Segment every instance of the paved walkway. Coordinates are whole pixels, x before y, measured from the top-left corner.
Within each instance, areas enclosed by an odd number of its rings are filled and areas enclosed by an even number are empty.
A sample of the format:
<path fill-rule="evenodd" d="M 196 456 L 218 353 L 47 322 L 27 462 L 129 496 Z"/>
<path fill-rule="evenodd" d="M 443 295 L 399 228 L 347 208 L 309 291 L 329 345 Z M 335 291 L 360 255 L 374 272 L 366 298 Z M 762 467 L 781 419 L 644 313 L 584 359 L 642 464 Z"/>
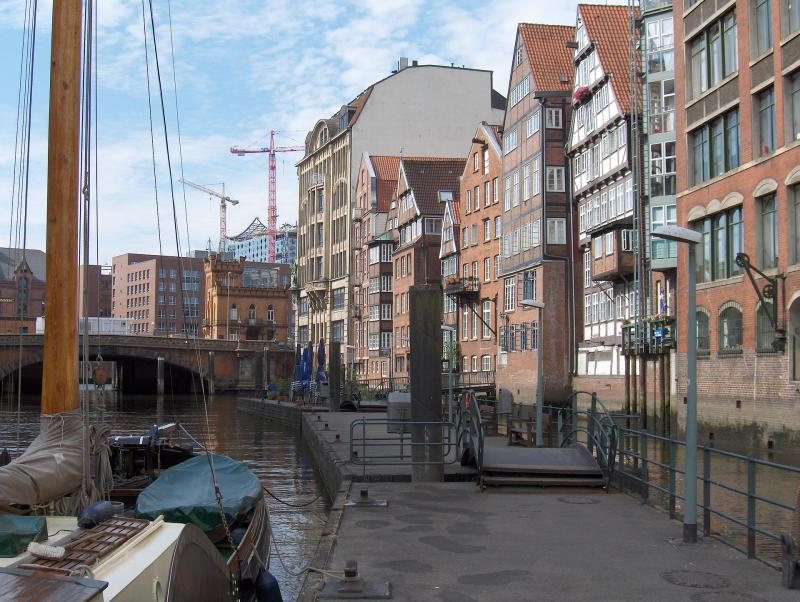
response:
<path fill-rule="evenodd" d="M 489 489 L 481 493 L 473 483 L 414 484 L 410 483 L 372 483 L 370 497 L 388 499 L 388 508 L 343 508 L 328 568 L 341 571 L 347 559 L 356 559 L 363 579 L 390 581 L 393 600 L 413 602 L 534 601 L 637 601 L 744 602 L 800 600 L 799 592 L 782 589 L 778 572 L 710 538 L 691 546 L 680 543 L 681 524 L 623 494 L 584 490 L 523 490 Z M 351 486 L 355 496 L 360 485 Z"/>

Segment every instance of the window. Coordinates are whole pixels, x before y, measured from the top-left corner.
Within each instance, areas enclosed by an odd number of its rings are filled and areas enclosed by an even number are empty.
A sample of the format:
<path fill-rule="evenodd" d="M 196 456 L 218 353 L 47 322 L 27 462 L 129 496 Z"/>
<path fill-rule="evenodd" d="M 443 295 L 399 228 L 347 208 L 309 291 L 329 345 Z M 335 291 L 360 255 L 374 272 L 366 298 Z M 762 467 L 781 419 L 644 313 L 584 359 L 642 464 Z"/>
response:
<path fill-rule="evenodd" d="M 498 179 L 496 176 L 492 181 L 492 186 L 493 190 L 492 195 L 492 200 L 493 204 L 498 203 L 499 201 L 499 192 Z"/>
<path fill-rule="evenodd" d="M 562 127 L 562 112 L 561 108 L 546 108 L 546 127 L 551 128 L 558 129 Z"/>
<path fill-rule="evenodd" d="M 649 132 L 654 134 L 674 131 L 675 127 L 675 86 L 673 78 L 649 83 L 648 88 L 648 103 L 649 111 L 648 120 Z"/>
<path fill-rule="evenodd" d="M 471 227 L 470 241 L 472 245 L 473 246 L 477 245 L 479 240 L 478 235 L 477 224 L 472 224 Z"/>
<path fill-rule="evenodd" d="M 502 229 L 501 220 L 500 216 L 496 216 L 495 219 L 495 237 L 496 239 L 501 237 L 502 233 Z"/>
<path fill-rule="evenodd" d="M 777 267 L 778 263 L 778 236 L 777 213 L 777 204 L 775 193 L 760 198 L 760 204 L 761 209 L 760 222 L 760 258 L 761 268 L 765 269 Z"/>
<path fill-rule="evenodd" d="M 469 336 L 469 308 L 466 303 L 462 309 L 462 339 L 467 340 Z"/>
<path fill-rule="evenodd" d="M 677 224 L 676 215 L 676 205 L 668 205 L 666 206 L 655 206 L 651 207 L 651 228 L 655 229 L 662 226 Z M 656 260 L 663 259 L 673 258 L 677 257 L 677 242 L 673 241 L 669 241 L 655 237 L 651 237 L 652 258 Z"/>
<path fill-rule="evenodd" d="M 537 278 L 535 270 L 528 270 L 523 273 L 523 291 L 522 298 L 528 300 L 528 299 L 533 300 L 537 299 Z"/>
<path fill-rule="evenodd" d="M 614 238 L 615 232 L 613 231 L 605 234 L 605 240 L 604 244 L 605 250 L 605 255 L 609 255 L 613 254 L 614 250 Z"/>
<path fill-rule="evenodd" d="M 382 303 L 380 307 L 381 320 L 392 320 L 392 303 Z"/>
<path fill-rule="evenodd" d="M 492 357 L 489 355 L 481 355 L 481 371 L 488 372 L 492 370 Z"/>
<path fill-rule="evenodd" d="M 526 137 L 530 137 L 538 131 L 540 127 L 540 114 L 537 108 L 526 120 Z"/>
<path fill-rule="evenodd" d="M 585 250 L 583 258 L 583 269 L 584 277 L 583 282 L 584 288 L 588 288 L 592 285 L 591 272 L 591 263 L 592 265 L 591 252 Z"/>
<path fill-rule="evenodd" d="M 392 292 L 392 282 L 391 275 L 383 275 L 380 277 L 381 283 L 381 292 Z"/>
<path fill-rule="evenodd" d="M 392 345 L 392 331 L 385 331 L 380 333 L 380 349 L 390 349 Z"/>
<path fill-rule="evenodd" d="M 741 269 L 735 264 L 735 256 L 743 250 L 743 231 L 742 210 L 740 206 L 725 212 L 716 214 L 694 223 L 694 229 L 702 235 L 703 239 L 698 252 L 698 271 L 697 278 L 698 282 L 704 282 L 728 278 L 742 273 Z"/>
<path fill-rule="evenodd" d="M 491 279 L 491 257 L 484 257 L 484 281 L 488 283 Z"/>
<path fill-rule="evenodd" d="M 531 194 L 534 196 L 540 193 L 540 175 L 539 158 L 537 157 L 531 161 L 532 171 L 532 181 Z"/>
<path fill-rule="evenodd" d="M 634 241 L 633 230 L 630 229 L 626 229 L 621 231 L 621 245 L 622 251 L 633 251 L 633 245 Z"/>
<path fill-rule="evenodd" d="M 547 240 L 548 244 L 566 244 L 566 222 L 565 218 L 547 218 Z"/>
<path fill-rule="evenodd" d="M 764 353 L 771 353 L 776 351 L 773 345 L 776 339 L 776 332 L 772 320 L 774 308 L 771 302 L 759 305 L 756 318 L 757 352 Z"/>
<path fill-rule="evenodd" d="M 785 89 L 789 90 L 788 106 L 785 105 L 785 114 L 788 121 L 789 133 L 794 140 L 800 140 L 800 70 L 789 76 Z M 792 0 L 792 6 L 796 5 L 800 6 L 800 1 L 796 0 Z"/>
<path fill-rule="evenodd" d="M 509 109 L 517 104 L 526 96 L 527 96 L 530 90 L 530 76 L 526 75 L 511 91 L 509 99 Z"/>
<path fill-rule="evenodd" d="M 519 206 L 520 202 L 520 177 L 519 170 L 515 170 L 512 175 L 513 181 L 513 186 L 512 203 L 513 207 Z"/>
<path fill-rule="evenodd" d="M 504 311 L 508 312 L 514 310 L 516 306 L 516 281 L 515 277 L 505 278 L 504 285 Z"/>
<path fill-rule="evenodd" d="M 800 189 L 796 186 L 790 187 L 790 193 L 793 203 L 793 234 L 791 238 L 794 241 L 793 246 L 793 263 L 797 264 L 800 263 Z"/>
<path fill-rule="evenodd" d="M 773 151 L 775 147 L 775 119 L 774 90 L 772 86 L 765 90 L 756 96 L 756 107 L 758 114 L 758 134 L 757 138 L 758 142 L 757 154 L 761 156 Z"/>
<path fill-rule="evenodd" d="M 510 210 L 511 204 L 511 176 L 506 176 L 504 180 L 504 201 L 503 205 L 504 207 L 504 211 Z"/>
<path fill-rule="evenodd" d="M 523 57 L 523 46 L 518 46 L 515 52 L 515 67 L 519 67 L 522 63 Z"/>
<path fill-rule="evenodd" d="M 473 193 L 474 201 L 474 209 L 475 211 L 479 211 L 481 207 L 480 202 L 480 187 L 475 185 Z"/>
<path fill-rule="evenodd" d="M 592 239 L 591 247 L 593 251 L 594 259 L 598 259 L 602 258 L 603 254 L 603 241 L 602 236 Z"/>
<path fill-rule="evenodd" d="M 523 199 L 527 201 L 530 197 L 530 164 L 525 164 L 523 168 Z"/>
<path fill-rule="evenodd" d="M 673 20 L 671 16 L 665 18 L 648 20 L 646 32 L 647 64 L 648 73 L 658 73 L 664 71 L 670 71 L 674 69 L 673 31 Z"/>
<path fill-rule="evenodd" d="M 709 315 L 704 311 L 698 311 L 696 313 L 697 335 L 697 353 L 698 357 L 708 356 L 710 353 L 710 344 Z"/>
<path fill-rule="evenodd" d="M 485 207 L 489 207 L 492 201 L 491 198 L 491 183 L 488 179 L 485 183 L 484 199 Z"/>
<path fill-rule="evenodd" d="M 489 152 L 488 148 L 484 148 L 482 152 L 483 160 L 483 172 L 484 174 L 488 174 L 489 170 Z M 487 192 L 488 194 L 488 190 L 487 188 Z"/>
<path fill-rule="evenodd" d="M 676 191 L 676 182 L 675 178 L 676 166 L 675 150 L 676 146 L 676 142 L 666 142 L 650 144 L 650 193 L 651 197 L 667 195 L 675 195 Z"/>
<path fill-rule="evenodd" d="M 341 287 L 333 290 L 332 293 L 332 304 L 334 309 L 342 309 L 345 305 L 345 288 Z"/>
<path fill-rule="evenodd" d="M 540 236 L 540 223 L 538 219 L 533 219 L 530 224 L 530 229 L 531 233 L 530 236 L 531 242 L 531 246 L 535 247 L 541 245 Z"/>
<path fill-rule="evenodd" d="M 772 48 L 772 34 L 771 11 L 770 0 L 754 0 L 753 4 L 754 20 L 755 22 L 751 28 L 752 46 L 754 51 L 753 56 L 757 56 Z"/>
<path fill-rule="evenodd" d="M 474 356 L 471 356 L 471 364 L 472 372 L 477 372 L 478 370 L 478 365 L 477 356 L 472 355 Z"/>
<path fill-rule="evenodd" d="M 691 76 L 691 97 L 697 96 L 726 77 L 737 71 L 737 32 L 735 12 L 731 11 L 722 17 L 714 21 L 702 32 L 690 42 L 689 49 Z"/>
<path fill-rule="evenodd" d="M 739 163 L 739 129 L 738 110 L 733 110 L 690 133 L 690 146 L 692 170 L 692 185 L 699 184 L 737 167 Z"/>
<path fill-rule="evenodd" d="M 465 227 L 463 228 L 462 229 L 462 248 L 465 248 L 469 246 L 469 238 L 468 233 L 469 233 L 468 229 Z"/>
<path fill-rule="evenodd" d="M 477 172 L 479 170 L 480 164 L 480 160 L 479 155 L 477 152 L 473 153 L 473 172 Z"/>
<path fill-rule="evenodd" d="M 494 256 L 494 280 L 498 279 L 500 272 L 500 256 L 499 254 Z"/>
<path fill-rule="evenodd" d="M 483 219 L 484 242 L 492 240 L 491 239 L 491 220 L 487 219 Z"/>
<path fill-rule="evenodd" d="M 554 167 L 548 166 L 546 169 L 546 190 L 552 192 L 564 192 L 564 167 Z"/>
<path fill-rule="evenodd" d="M 503 139 L 503 147 L 504 155 L 509 153 L 515 149 L 518 145 L 517 130 L 515 127 L 514 129 L 505 133 Z"/>
<path fill-rule="evenodd" d="M 255 320 L 256 318 L 256 309 L 254 304 L 250 304 L 248 308 L 248 319 L 251 320 Z"/>
<path fill-rule="evenodd" d="M 736 306 L 730 305 L 722 310 L 719 315 L 719 354 L 732 354 L 741 353 L 742 347 L 742 313 Z"/>

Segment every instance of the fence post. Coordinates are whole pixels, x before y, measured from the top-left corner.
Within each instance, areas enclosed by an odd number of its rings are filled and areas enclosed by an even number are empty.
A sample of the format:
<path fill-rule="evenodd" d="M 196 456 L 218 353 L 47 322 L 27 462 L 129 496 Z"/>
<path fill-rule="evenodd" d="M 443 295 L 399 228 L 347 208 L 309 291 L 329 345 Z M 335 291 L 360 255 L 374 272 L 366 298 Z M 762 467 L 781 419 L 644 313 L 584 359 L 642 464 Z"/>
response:
<path fill-rule="evenodd" d="M 670 438 L 669 445 L 669 487 L 669 515 L 672 520 L 676 518 L 676 441 Z"/>
<path fill-rule="evenodd" d="M 576 431 L 578 427 L 578 392 L 573 392 L 571 401 L 572 409 L 571 421 L 570 428 L 570 432 Z M 570 437 L 573 437 L 572 443 L 576 442 L 578 436 L 577 432 Z"/>
<path fill-rule="evenodd" d="M 562 427 L 563 429 L 563 413 L 560 409 L 557 413 L 557 442 L 559 449 L 562 445 L 563 437 Z"/>
<path fill-rule="evenodd" d="M 756 558 L 756 534 L 755 530 L 756 522 L 756 500 L 754 496 L 756 495 L 756 465 L 753 459 L 752 455 L 748 456 L 747 475 L 748 480 L 747 487 L 747 554 L 748 558 Z"/>
<path fill-rule="evenodd" d="M 589 435 L 587 443 L 589 452 L 594 456 L 594 446 L 595 424 L 595 417 L 597 402 L 597 394 L 592 391 L 591 397 L 590 410 L 588 418 L 588 425 Z"/>
<path fill-rule="evenodd" d="M 703 448 L 703 532 L 705 536 L 709 536 L 711 531 L 711 485 L 710 481 L 711 477 L 711 451 L 707 442 Z"/>
<path fill-rule="evenodd" d="M 646 430 L 640 431 L 641 443 L 642 467 L 641 477 L 643 486 L 644 486 L 642 493 L 643 501 L 647 500 L 649 496 L 649 485 L 648 462 L 648 438 Z"/>

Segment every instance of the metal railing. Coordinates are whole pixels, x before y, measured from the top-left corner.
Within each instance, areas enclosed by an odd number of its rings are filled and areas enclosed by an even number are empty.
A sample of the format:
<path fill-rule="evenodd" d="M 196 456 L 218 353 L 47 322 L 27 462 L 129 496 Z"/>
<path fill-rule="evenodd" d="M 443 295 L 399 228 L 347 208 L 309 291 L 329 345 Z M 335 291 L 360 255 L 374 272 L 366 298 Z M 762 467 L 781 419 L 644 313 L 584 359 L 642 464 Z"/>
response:
<path fill-rule="evenodd" d="M 452 439 L 453 423 L 438 421 L 419 421 L 400 419 L 374 418 L 360 418 L 352 421 L 350 427 L 349 459 L 352 464 L 364 466 L 377 465 L 428 465 L 451 464 L 457 460 L 456 448 Z M 441 440 L 412 442 L 410 435 L 414 428 L 434 429 L 433 438 Z M 431 448 L 435 452 L 437 447 L 441 449 L 436 453 L 427 453 L 428 460 L 418 460 L 414 458 L 414 450 L 422 448 Z M 437 459 L 431 460 L 432 455 Z"/>
<path fill-rule="evenodd" d="M 698 457 L 702 459 L 702 470 L 698 470 L 698 490 L 702 492 L 698 501 L 704 536 L 714 535 L 751 558 L 757 558 L 773 566 L 779 566 L 778 558 L 759 553 L 757 542 L 758 535 L 780 545 L 781 534 L 763 524 L 759 517 L 761 508 L 787 513 L 786 532 L 790 531 L 794 515 L 799 511 L 795 504 L 770 497 L 759 491 L 757 474 L 759 468 L 778 472 L 783 479 L 794 477 L 800 485 L 800 468 L 720 449 L 705 444 L 698 446 Z M 618 450 L 618 486 L 623 487 L 631 482 L 638 482 L 641 496 L 647 501 L 652 490 L 661 493 L 671 518 L 678 518 L 678 504 L 686 502 L 679 488 L 679 481 L 686 474 L 678 460 L 679 452 L 687 446 L 684 441 L 632 428 L 618 427 L 621 434 Z M 736 464 L 735 473 L 746 475 L 746 488 L 725 481 L 723 477 L 716 477 L 712 470 L 714 458 L 724 458 Z M 726 536 L 712 527 L 713 517 L 718 517 L 731 525 L 744 530 L 744 545 L 739 537 Z M 732 494 L 734 500 L 739 500 L 738 511 L 716 505 L 714 492 Z M 650 449 L 660 445 L 666 448 L 666 459 L 657 457 Z"/>

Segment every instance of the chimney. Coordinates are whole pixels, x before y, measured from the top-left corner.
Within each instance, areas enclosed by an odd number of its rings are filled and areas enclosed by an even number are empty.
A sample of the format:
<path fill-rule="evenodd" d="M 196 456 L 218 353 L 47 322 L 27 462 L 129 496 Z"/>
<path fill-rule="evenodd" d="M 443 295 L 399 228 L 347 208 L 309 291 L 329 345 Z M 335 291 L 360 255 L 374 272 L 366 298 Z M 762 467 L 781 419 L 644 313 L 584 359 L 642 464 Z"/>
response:
<path fill-rule="evenodd" d="M 409 66 L 409 59 L 406 57 L 401 57 L 398 59 L 397 66 L 397 72 L 401 71 Z"/>

